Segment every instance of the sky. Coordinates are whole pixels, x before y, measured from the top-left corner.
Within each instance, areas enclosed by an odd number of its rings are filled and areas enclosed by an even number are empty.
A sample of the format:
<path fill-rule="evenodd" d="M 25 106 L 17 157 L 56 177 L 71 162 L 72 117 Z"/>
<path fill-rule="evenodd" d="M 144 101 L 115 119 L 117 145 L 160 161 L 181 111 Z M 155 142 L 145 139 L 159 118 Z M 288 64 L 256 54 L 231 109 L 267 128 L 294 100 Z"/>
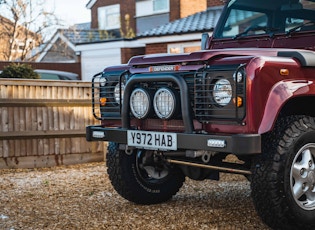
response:
<path fill-rule="evenodd" d="M 47 9 L 52 10 L 54 10 L 55 13 L 58 18 L 64 21 L 67 26 L 70 26 L 79 23 L 90 22 L 91 20 L 91 15 L 90 10 L 86 8 L 86 4 L 90 1 L 88 0 L 46 0 L 45 3 L 47 7 Z"/>

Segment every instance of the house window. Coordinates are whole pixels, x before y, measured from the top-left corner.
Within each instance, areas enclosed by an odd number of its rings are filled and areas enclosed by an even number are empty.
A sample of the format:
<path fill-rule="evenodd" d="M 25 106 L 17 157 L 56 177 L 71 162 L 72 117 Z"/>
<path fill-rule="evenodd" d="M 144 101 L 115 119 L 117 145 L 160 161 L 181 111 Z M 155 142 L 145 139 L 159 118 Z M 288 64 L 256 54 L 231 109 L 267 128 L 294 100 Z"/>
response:
<path fill-rule="evenodd" d="M 169 4 L 168 6 L 169 1 L 167 0 L 153 0 L 153 11 L 156 12 L 163 11 L 167 11 L 169 8 Z"/>
<path fill-rule="evenodd" d="M 158 14 L 168 13 L 170 9 L 168 8 L 170 8 L 169 4 L 170 0 L 143 0 L 139 1 L 136 1 L 136 17 L 149 16 L 153 15 Z"/>
<path fill-rule="evenodd" d="M 22 41 L 18 39 L 15 39 L 13 45 L 12 51 L 15 52 L 22 53 L 25 48 L 25 43 Z"/>
<path fill-rule="evenodd" d="M 192 52 L 201 50 L 200 42 L 193 42 L 191 43 L 187 43 L 169 44 L 168 47 L 168 53 L 174 54 L 179 53 L 190 53 Z"/>
<path fill-rule="evenodd" d="M 118 29 L 120 28 L 120 5 L 118 4 L 114 5 L 108 6 L 98 8 L 98 17 L 99 29 L 105 30 Z"/>

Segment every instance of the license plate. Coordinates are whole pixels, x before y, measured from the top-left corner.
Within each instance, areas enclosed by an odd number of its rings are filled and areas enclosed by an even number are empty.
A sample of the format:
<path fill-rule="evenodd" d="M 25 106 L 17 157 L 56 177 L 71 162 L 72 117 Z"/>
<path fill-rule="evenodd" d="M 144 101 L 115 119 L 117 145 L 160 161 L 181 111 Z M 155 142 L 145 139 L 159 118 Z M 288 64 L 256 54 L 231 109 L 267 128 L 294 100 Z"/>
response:
<path fill-rule="evenodd" d="M 127 142 L 128 146 L 131 146 L 143 149 L 162 150 L 177 150 L 177 135 L 174 133 L 153 132 L 143 131 L 131 130 L 127 130 Z"/>

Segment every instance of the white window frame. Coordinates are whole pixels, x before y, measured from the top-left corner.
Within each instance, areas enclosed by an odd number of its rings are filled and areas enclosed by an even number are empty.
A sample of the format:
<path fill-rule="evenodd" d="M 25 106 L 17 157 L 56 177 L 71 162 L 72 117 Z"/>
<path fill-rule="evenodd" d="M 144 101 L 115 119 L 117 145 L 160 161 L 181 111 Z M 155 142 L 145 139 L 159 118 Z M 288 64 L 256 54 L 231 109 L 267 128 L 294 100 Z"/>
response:
<path fill-rule="evenodd" d="M 114 4 L 116 5 L 113 5 L 101 7 L 98 8 L 98 25 L 99 29 L 106 30 L 116 29 L 120 29 L 120 5 L 118 4 Z M 112 24 L 109 23 L 111 22 L 106 21 L 109 15 L 113 15 L 114 18 L 117 13 L 119 18 L 118 18 L 116 23 Z"/>
<path fill-rule="evenodd" d="M 190 43 L 176 43 L 168 44 L 167 47 L 168 53 L 170 54 L 172 49 L 178 49 L 179 51 L 179 53 L 184 53 L 184 49 L 186 48 L 193 47 L 197 47 L 197 46 L 201 47 L 201 43 L 199 42 L 192 42 Z"/>

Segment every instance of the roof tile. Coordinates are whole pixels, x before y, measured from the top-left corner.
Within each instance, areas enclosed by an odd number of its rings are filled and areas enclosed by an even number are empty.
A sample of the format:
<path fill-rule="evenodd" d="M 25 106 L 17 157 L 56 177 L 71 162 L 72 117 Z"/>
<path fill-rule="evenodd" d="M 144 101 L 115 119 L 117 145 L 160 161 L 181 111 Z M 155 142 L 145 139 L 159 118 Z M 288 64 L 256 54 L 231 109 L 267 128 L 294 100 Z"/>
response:
<path fill-rule="evenodd" d="M 209 8 L 205 11 L 197 13 L 181 19 L 176 20 L 160 26 L 144 32 L 139 34 L 138 33 L 138 37 L 145 37 L 162 36 L 176 34 L 180 34 L 198 32 L 209 31 L 213 30 L 223 10 L 223 6 L 219 6 L 217 7 L 213 7 Z"/>
<path fill-rule="evenodd" d="M 223 6 L 209 8 L 205 11 L 194 14 L 184 18 L 173 21 L 163 25 L 144 32 L 137 35 L 139 37 L 149 37 L 171 35 L 177 34 L 194 33 L 209 31 L 213 30 L 223 10 Z M 81 27 L 76 29 L 63 29 L 59 30 L 70 42 L 74 44 L 98 42 L 114 40 L 121 37 L 119 31 L 115 31 L 107 32 L 103 30 L 91 29 L 80 29 L 85 27 Z"/>

